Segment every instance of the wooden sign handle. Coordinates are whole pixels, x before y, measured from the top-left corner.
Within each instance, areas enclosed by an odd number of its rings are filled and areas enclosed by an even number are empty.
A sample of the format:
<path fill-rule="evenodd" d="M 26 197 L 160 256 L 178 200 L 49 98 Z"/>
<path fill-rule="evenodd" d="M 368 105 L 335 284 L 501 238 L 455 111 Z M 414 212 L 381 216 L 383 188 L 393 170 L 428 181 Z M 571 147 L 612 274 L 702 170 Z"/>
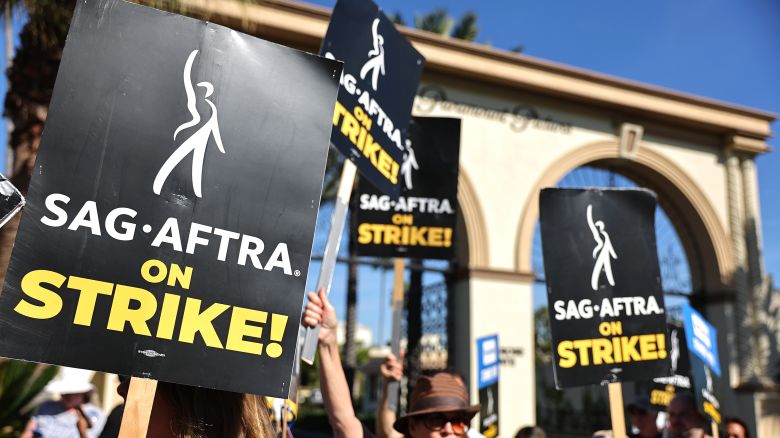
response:
<path fill-rule="evenodd" d="M 396 356 L 397 360 L 401 360 L 400 355 L 400 336 L 401 318 L 403 310 L 404 292 L 404 283 L 405 261 L 403 258 L 394 258 L 394 284 L 392 300 L 393 319 L 392 324 L 391 351 Z M 397 410 L 400 385 L 398 381 L 391 381 L 387 387 L 387 409 L 394 412 Z"/>
<path fill-rule="evenodd" d="M 612 428 L 612 438 L 627 438 L 623 402 L 622 387 L 620 382 L 609 383 L 608 388 Z"/>
<path fill-rule="evenodd" d="M 119 438 L 143 438 L 147 436 L 147 431 L 152 410 L 157 384 L 156 380 L 132 377 L 131 380 L 119 434 Z"/>

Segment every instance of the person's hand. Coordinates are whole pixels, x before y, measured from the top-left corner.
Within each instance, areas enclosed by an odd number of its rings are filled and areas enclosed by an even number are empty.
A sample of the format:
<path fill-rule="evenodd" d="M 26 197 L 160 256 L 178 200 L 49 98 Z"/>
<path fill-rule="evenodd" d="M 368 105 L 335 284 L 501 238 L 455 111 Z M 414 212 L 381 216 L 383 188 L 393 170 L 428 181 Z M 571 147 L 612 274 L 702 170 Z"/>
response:
<path fill-rule="evenodd" d="M 321 288 L 317 293 L 311 292 L 308 293 L 309 301 L 306 306 L 303 321 L 308 327 L 314 328 L 319 324 L 321 328 L 318 339 L 321 344 L 337 345 L 336 335 L 338 323 L 336 317 L 335 309 L 329 302 L 324 288 Z"/>
<path fill-rule="evenodd" d="M 403 369 L 401 361 L 398 360 L 393 353 L 388 353 L 388 354 L 384 361 L 380 366 L 380 371 L 383 377 L 387 381 L 400 381 L 402 377 L 403 373 Z"/>

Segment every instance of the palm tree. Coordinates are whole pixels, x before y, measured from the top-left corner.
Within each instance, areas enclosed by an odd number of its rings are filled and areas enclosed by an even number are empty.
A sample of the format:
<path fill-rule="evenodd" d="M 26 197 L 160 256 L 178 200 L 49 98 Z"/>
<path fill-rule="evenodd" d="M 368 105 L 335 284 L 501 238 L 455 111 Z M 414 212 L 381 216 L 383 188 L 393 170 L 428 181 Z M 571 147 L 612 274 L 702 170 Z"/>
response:
<path fill-rule="evenodd" d="M 446 9 L 442 8 L 437 8 L 429 13 L 415 17 L 414 24 L 417 29 L 435 33 L 445 36 L 468 41 L 474 41 L 478 34 L 479 30 L 476 24 L 478 18 L 476 13 L 472 11 L 467 12 L 455 23 L 454 18 L 449 15 Z M 399 11 L 391 15 L 391 21 L 399 25 L 405 25 L 405 21 Z"/>
<path fill-rule="evenodd" d="M 28 16 L 28 21 L 20 31 L 20 44 L 11 66 L 8 70 L 8 89 L 4 105 L 4 114 L 12 123 L 14 128 L 9 137 L 9 144 L 13 151 L 12 181 L 23 193 L 27 191 L 47 112 L 73 9 L 75 5 L 75 0 L 46 0 L 34 1 L 0 0 L 6 12 L 19 4 L 23 4 Z M 18 215 L 0 230 L 0 285 L 4 281 L 5 273 L 19 221 Z"/>
<path fill-rule="evenodd" d="M 55 366 L 19 361 L 6 360 L 0 363 L 0 407 L 0 437 L 18 436 L 26 424 L 31 414 L 30 403 L 56 375 L 59 369 Z"/>

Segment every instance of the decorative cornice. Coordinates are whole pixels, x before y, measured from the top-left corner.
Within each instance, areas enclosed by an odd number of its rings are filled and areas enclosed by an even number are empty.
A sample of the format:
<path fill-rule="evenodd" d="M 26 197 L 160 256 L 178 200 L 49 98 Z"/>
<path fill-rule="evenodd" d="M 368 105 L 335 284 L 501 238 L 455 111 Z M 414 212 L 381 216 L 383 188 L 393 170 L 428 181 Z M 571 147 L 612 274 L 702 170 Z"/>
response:
<path fill-rule="evenodd" d="M 726 146 L 736 151 L 754 155 L 764 153 L 770 151 L 771 149 L 764 140 L 758 139 L 737 135 L 731 135 L 727 137 Z"/>
<path fill-rule="evenodd" d="M 473 267 L 459 269 L 456 273 L 456 278 L 465 278 L 480 279 L 509 282 L 528 284 L 535 282 L 535 273 L 527 271 L 525 272 L 511 270 L 490 268 L 491 267 L 477 266 L 471 266 Z"/>

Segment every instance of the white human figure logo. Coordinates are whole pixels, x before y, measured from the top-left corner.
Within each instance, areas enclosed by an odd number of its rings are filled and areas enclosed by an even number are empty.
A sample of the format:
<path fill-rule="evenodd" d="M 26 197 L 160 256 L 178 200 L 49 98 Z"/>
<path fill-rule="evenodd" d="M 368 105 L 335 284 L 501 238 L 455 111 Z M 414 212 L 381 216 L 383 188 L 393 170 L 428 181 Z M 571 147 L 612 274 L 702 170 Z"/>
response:
<path fill-rule="evenodd" d="M 200 82 L 196 85 L 205 89 L 203 98 L 211 109 L 211 117 L 176 149 L 163 165 L 156 176 L 153 185 L 153 190 L 155 194 L 159 195 L 165 181 L 175 167 L 189 154 L 193 153 L 192 170 L 193 191 L 197 197 L 202 197 L 201 183 L 202 179 L 203 164 L 206 150 L 209 140 L 212 135 L 220 151 L 224 154 L 225 152 L 219 129 L 217 111 L 216 107 L 208 98 L 213 93 L 214 87 L 210 82 Z M 192 84 L 191 73 L 192 65 L 199 50 L 192 50 L 186 62 L 183 75 L 185 90 L 187 97 L 187 107 L 192 116 L 191 120 L 180 125 L 174 132 L 173 139 L 176 140 L 177 135 L 182 131 L 198 124 L 201 119 L 197 109 L 195 91 Z"/>
<path fill-rule="evenodd" d="M 379 18 L 376 18 L 373 22 L 372 28 L 373 40 L 373 49 L 368 52 L 369 59 L 365 63 L 360 71 L 360 75 L 361 79 L 364 79 L 370 70 L 373 76 L 371 78 L 373 90 L 377 90 L 379 74 L 385 75 L 384 52 L 383 44 L 384 42 L 383 36 L 378 33 Z"/>
<path fill-rule="evenodd" d="M 712 393 L 713 391 L 713 382 L 712 378 L 711 373 L 708 366 L 707 368 L 706 365 L 704 369 L 705 373 L 705 379 L 706 383 L 705 385 L 708 392 Z"/>
<path fill-rule="evenodd" d="M 675 328 L 671 333 L 671 362 L 672 374 L 675 374 L 677 370 L 678 362 L 680 354 L 679 340 L 679 336 L 678 332 Z"/>
<path fill-rule="evenodd" d="M 487 397 L 488 399 L 486 411 L 489 413 L 493 413 L 494 411 L 494 399 L 493 392 L 491 388 L 488 388 L 487 393 Z"/>
<path fill-rule="evenodd" d="M 412 148 L 411 141 L 407 139 L 405 144 L 407 152 L 404 156 L 404 160 L 400 168 L 400 172 L 404 177 L 405 184 L 407 189 L 410 190 L 413 188 L 412 179 L 412 169 L 418 170 L 419 168 L 414 151 Z"/>
<path fill-rule="evenodd" d="M 605 225 L 603 221 L 598 221 L 594 223 L 592 215 L 592 205 L 588 205 L 587 210 L 587 218 L 590 229 L 597 244 L 593 251 L 592 256 L 596 261 L 593 270 L 591 278 L 591 286 L 594 291 L 598 290 L 598 285 L 602 270 L 605 272 L 608 283 L 613 287 L 615 283 L 611 267 L 611 259 L 618 259 L 616 255 L 609 236 L 605 229 Z"/>

